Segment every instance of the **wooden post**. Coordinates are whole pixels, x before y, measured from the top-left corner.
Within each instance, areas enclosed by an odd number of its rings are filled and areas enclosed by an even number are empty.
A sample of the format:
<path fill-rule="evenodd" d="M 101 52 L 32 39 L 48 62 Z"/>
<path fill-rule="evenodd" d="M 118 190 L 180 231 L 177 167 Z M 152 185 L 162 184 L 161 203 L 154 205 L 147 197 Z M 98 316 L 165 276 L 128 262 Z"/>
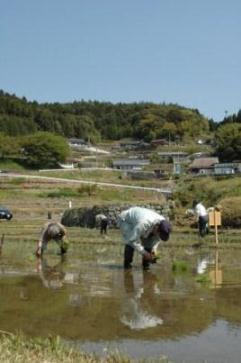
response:
<path fill-rule="evenodd" d="M 2 253 L 3 246 L 4 242 L 4 239 L 5 235 L 3 234 L 2 234 L 0 242 L 0 256 Z"/>
<path fill-rule="evenodd" d="M 215 257 L 215 285 L 217 285 L 218 277 L 218 250 L 216 250 Z"/>
<path fill-rule="evenodd" d="M 219 262 L 218 249 L 216 249 L 215 256 L 215 262 L 214 269 L 210 270 L 209 272 L 209 276 L 213 286 L 211 287 L 216 288 L 217 288 L 221 287 L 223 279 L 222 277 L 222 273 L 221 266 L 219 266 Z"/>
<path fill-rule="evenodd" d="M 214 220 L 215 232 L 215 236 L 216 248 L 218 245 L 218 229 L 217 218 L 216 211 L 214 211 Z"/>

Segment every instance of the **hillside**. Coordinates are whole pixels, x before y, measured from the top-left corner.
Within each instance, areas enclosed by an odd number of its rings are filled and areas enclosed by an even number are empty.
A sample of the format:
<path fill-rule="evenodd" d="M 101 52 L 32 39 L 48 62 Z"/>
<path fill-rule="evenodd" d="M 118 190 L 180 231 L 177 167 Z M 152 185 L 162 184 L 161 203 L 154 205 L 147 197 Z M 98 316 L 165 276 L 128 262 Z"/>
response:
<path fill-rule="evenodd" d="M 142 102 L 140 103 L 120 103 L 114 104 L 105 102 L 91 101 L 75 101 L 72 103 L 51 103 L 40 104 L 35 101 L 31 102 L 26 99 L 0 91 L 0 131 L 8 135 L 13 136 L 23 135 L 33 133 L 37 131 L 47 131 L 59 134 L 65 137 L 76 137 L 81 138 L 95 142 L 102 140 L 116 140 L 121 138 L 128 137 L 143 139 L 147 141 L 157 138 L 167 138 L 174 141 L 189 138 L 207 136 L 214 127 L 213 121 L 207 119 L 196 109 L 190 109 L 174 104 L 168 104 L 162 103 L 158 104 Z"/>

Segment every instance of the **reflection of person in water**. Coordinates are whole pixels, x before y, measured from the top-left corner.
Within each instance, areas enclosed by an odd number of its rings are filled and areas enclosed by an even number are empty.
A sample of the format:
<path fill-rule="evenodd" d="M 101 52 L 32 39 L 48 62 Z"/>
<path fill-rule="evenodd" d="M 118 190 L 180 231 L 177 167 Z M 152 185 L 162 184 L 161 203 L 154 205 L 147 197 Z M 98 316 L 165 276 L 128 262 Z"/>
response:
<path fill-rule="evenodd" d="M 198 257 L 197 266 L 197 274 L 204 274 L 206 272 L 208 265 L 210 261 L 209 260 L 209 256 L 208 256 L 204 255 L 206 256 L 200 256 Z"/>
<path fill-rule="evenodd" d="M 157 316 L 152 313 L 152 306 L 151 302 L 154 294 L 158 293 L 159 290 L 157 284 L 156 276 L 152 274 L 143 274 L 143 283 L 138 287 L 135 286 L 134 277 L 132 271 L 125 271 L 124 276 L 124 285 L 126 294 L 123 306 L 121 318 L 121 322 L 132 330 L 139 330 L 156 327 L 158 325 L 162 325 L 163 322 L 161 318 Z"/>
<path fill-rule="evenodd" d="M 60 289 L 66 284 L 76 284 L 80 278 L 79 273 L 67 272 L 63 272 L 63 268 L 65 260 L 65 256 L 61 256 L 60 261 L 56 264 L 51 266 L 47 261 L 46 257 L 38 258 L 37 261 L 37 271 L 43 284 L 43 286 L 51 290 L 55 290 Z M 82 297 L 78 292 L 70 290 L 69 299 L 69 304 L 72 306 L 80 306 L 82 303 Z"/>
<path fill-rule="evenodd" d="M 61 256 L 61 260 L 56 264 L 52 266 L 49 265 L 46 259 L 47 258 L 38 258 L 37 263 L 37 272 L 38 272 L 44 286 L 45 287 L 52 289 L 57 289 L 62 287 L 65 276 L 65 272 L 64 274 L 63 269 L 64 256 Z"/>

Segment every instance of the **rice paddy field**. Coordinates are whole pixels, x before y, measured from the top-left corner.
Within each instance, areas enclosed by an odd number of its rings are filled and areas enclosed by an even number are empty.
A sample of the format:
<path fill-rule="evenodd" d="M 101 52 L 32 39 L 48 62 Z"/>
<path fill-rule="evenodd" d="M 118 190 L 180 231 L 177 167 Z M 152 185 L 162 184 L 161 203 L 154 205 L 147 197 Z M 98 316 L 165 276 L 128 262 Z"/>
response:
<path fill-rule="evenodd" d="M 71 199 L 72 207 L 91 206 L 97 203 L 147 201 L 162 202 L 160 196 L 149 192 L 125 190 L 121 193 L 115 190 L 97 189 L 90 193 L 84 191 L 76 193 L 78 186 L 70 185 L 63 192 L 63 185 L 43 181 L 27 182 L 23 179 L 2 178 L 0 184 L 1 204 L 7 206 L 13 213 L 12 221 L 0 220 L 0 236 L 2 244 L 0 260 L 0 305 L 1 361 L 6 362 L 70 362 L 127 362 L 131 361 L 188 362 L 236 363 L 240 361 L 241 349 L 241 312 L 240 308 L 241 290 L 241 244 L 239 230 L 219 230 L 219 243 L 216 247 L 214 230 L 203 241 L 200 247 L 197 231 L 186 226 L 180 227 L 175 226 L 169 242 L 159 246 L 160 258 L 150 271 L 142 271 L 140 257 L 136 254 L 132 271 L 123 270 L 123 246 L 119 229 L 109 229 L 107 235 L 101 235 L 98 229 L 67 227 L 67 233 L 70 246 L 67 255 L 63 257 L 58 255 L 58 246 L 52 241 L 42 259 L 38 259 L 34 254 L 40 231 L 50 212 L 54 219 L 60 220 Z"/>

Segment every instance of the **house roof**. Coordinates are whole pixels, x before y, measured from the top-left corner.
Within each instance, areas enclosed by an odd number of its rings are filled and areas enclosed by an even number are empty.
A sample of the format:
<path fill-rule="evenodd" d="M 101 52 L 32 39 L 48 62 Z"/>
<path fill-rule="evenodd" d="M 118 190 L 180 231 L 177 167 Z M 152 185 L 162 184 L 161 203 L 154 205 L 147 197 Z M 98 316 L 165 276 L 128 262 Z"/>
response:
<path fill-rule="evenodd" d="M 160 156 L 167 157 L 173 157 L 177 156 L 184 157 L 188 156 L 188 153 L 187 152 L 173 151 L 167 151 L 163 152 L 158 152 L 159 157 Z"/>
<path fill-rule="evenodd" d="M 163 138 L 161 139 L 153 139 L 151 142 L 151 144 L 169 144 L 169 141 Z"/>
<path fill-rule="evenodd" d="M 219 163 L 215 165 L 215 168 L 236 168 L 240 166 L 241 164 L 240 162 L 226 162 L 222 163 Z"/>
<path fill-rule="evenodd" d="M 216 165 L 219 161 L 218 157 L 207 157 L 205 158 L 200 158 L 194 159 L 190 165 L 189 166 L 190 169 L 195 169 L 210 168 L 214 166 L 215 163 Z"/>
<path fill-rule="evenodd" d="M 149 165 L 150 161 L 146 159 L 116 159 L 118 160 L 113 160 L 113 165 L 121 165 L 125 166 L 138 165 Z"/>
<path fill-rule="evenodd" d="M 143 141 L 139 140 L 127 140 L 126 141 L 122 141 L 121 140 L 120 145 L 124 146 L 127 145 L 138 145 Z"/>
<path fill-rule="evenodd" d="M 71 144 L 86 144 L 85 140 L 84 139 L 74 138 L 70 138 L 69 141 Z"/>

